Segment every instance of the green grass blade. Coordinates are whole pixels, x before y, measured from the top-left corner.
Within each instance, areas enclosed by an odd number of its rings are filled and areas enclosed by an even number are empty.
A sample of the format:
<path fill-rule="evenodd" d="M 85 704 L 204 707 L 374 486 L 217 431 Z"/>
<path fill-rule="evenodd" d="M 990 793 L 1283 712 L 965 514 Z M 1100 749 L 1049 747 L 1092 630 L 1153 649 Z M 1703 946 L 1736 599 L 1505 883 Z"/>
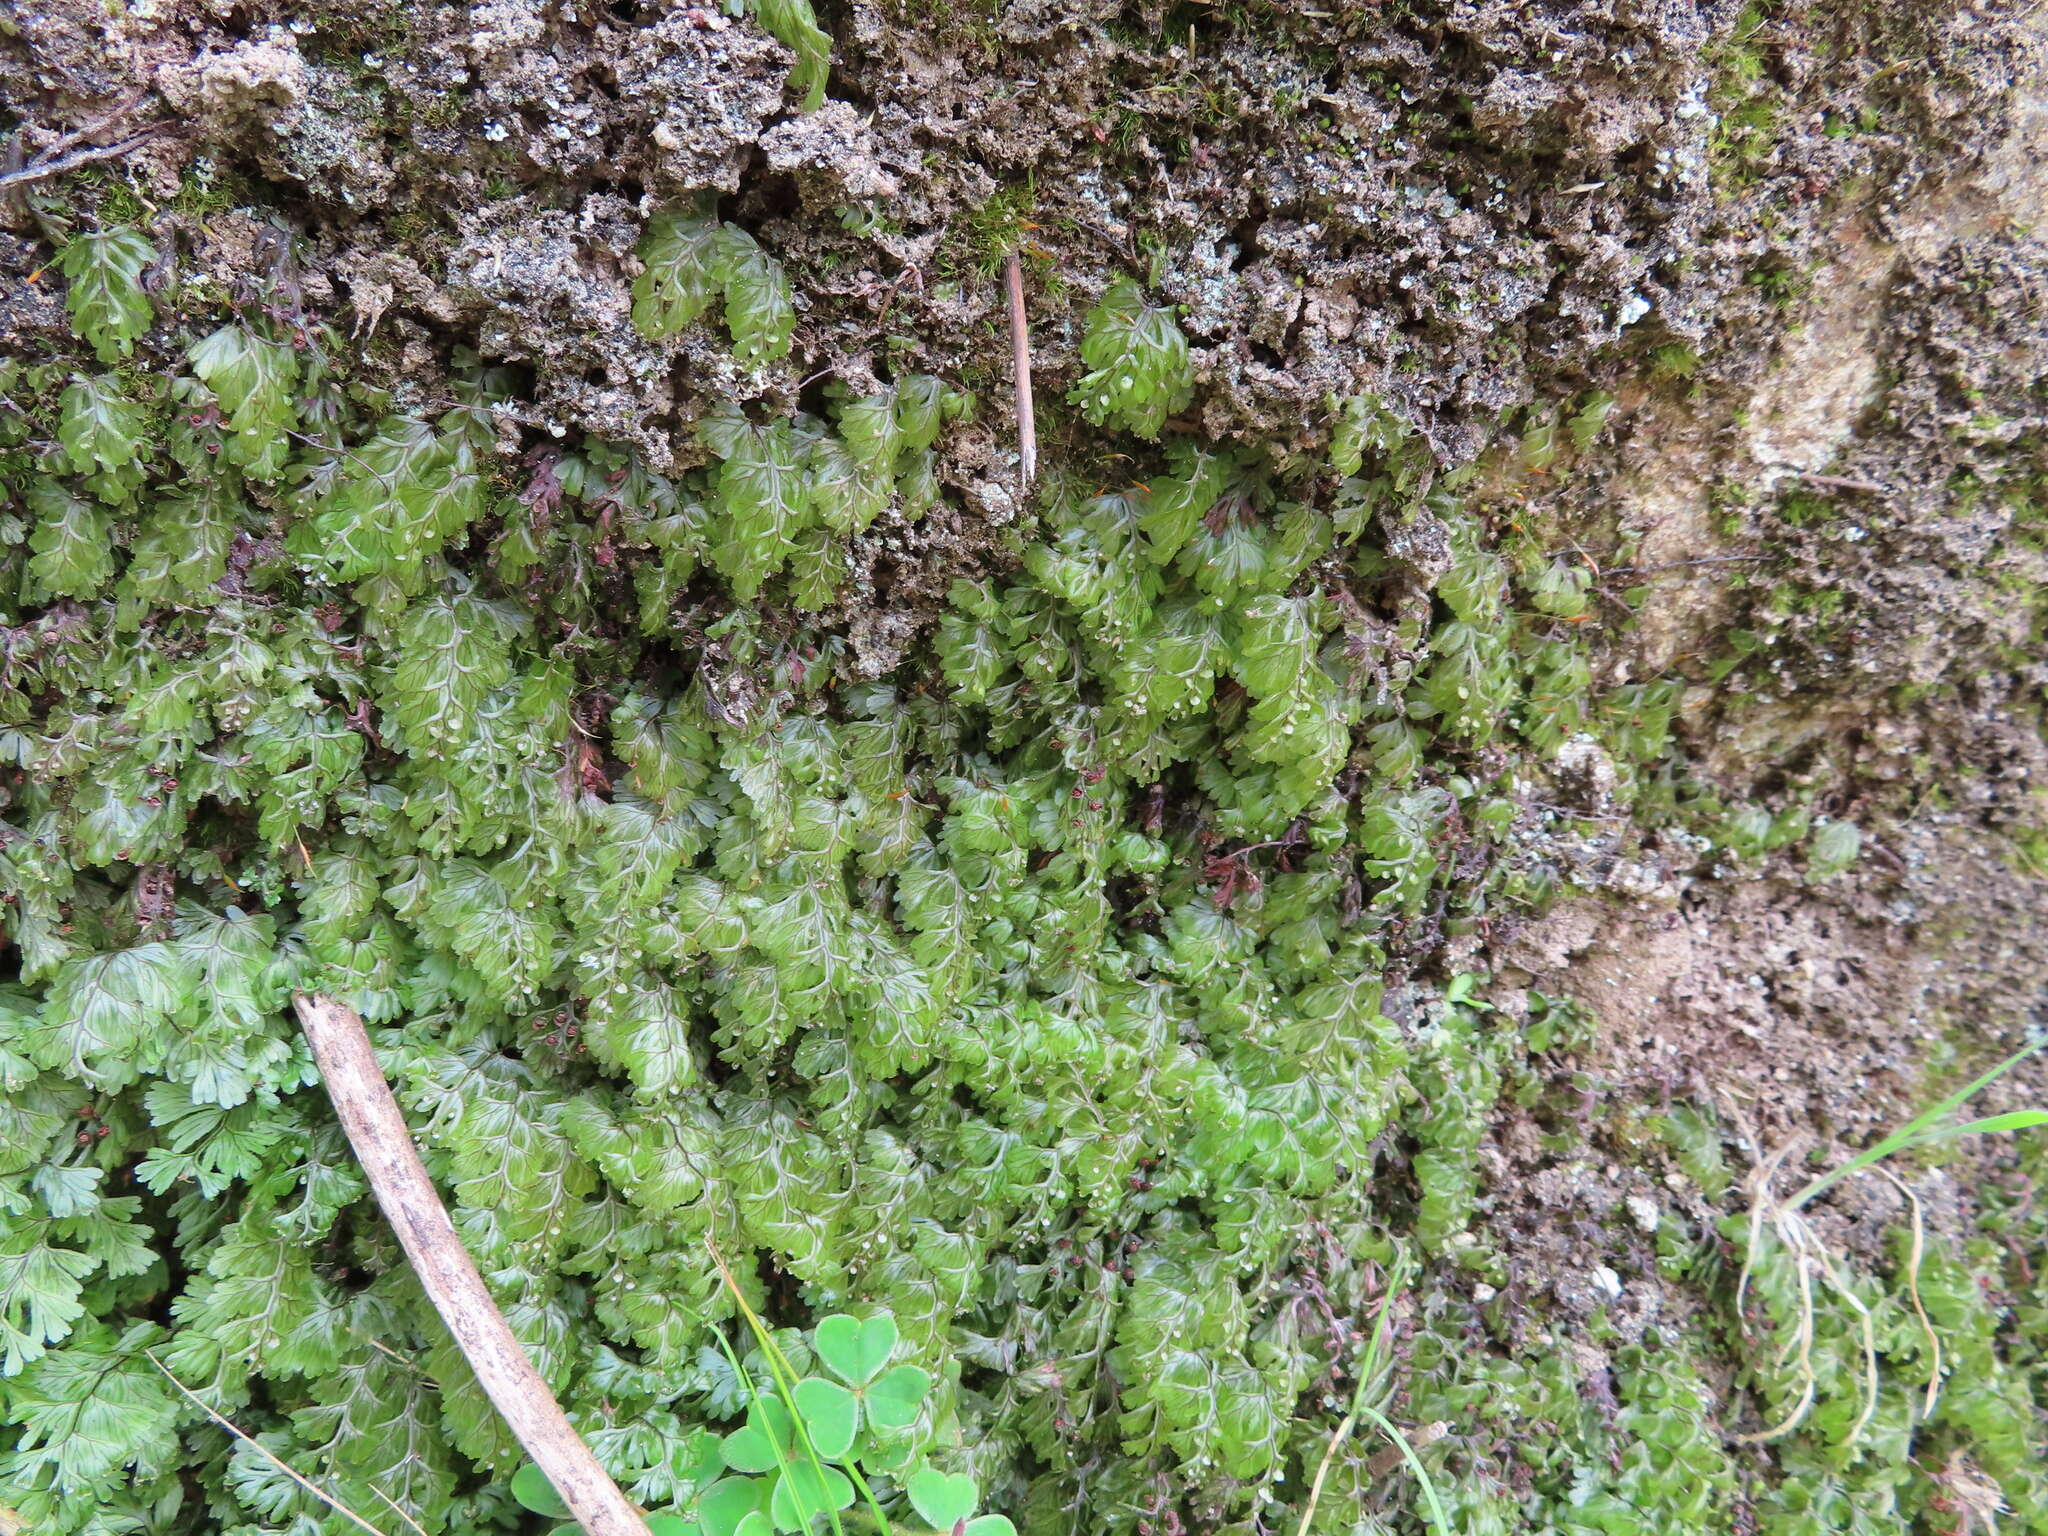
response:
<path fill-rule="evenodd" d="M 1396 1447 L 1420 1486 L 1432 1528 L 1440 1536 L 1452 1536 L 1452 1528 L 1429 1473 L 1405 1434 L 1378 1409 L 1361 1407 L 1358 1414 L 1382 1432 Z"/>
<path fill-rule="evenodd" d="M 746 1390 L 751 1403 L 758 1405 L 764 1401 L 763 1395 L 756 1387 L 751 1376 L 720 1328 L 713 1331 L 722 1351 Z M 772 1422 L 763 1408 L 762 1419 L 769 1430 L 768 1441 L 776 1460 L 778 1476 L 786 1476 L 790 1466 L 782 1452 L 778 1439 L 774 1434 Z M 795 1408 L 786 1404 L 794 1422 L 796 1418 Z"/>
<path fill-rule="evenodd" d="M 1941 1139 L 1968 1134 L 1990 1133 L 2027 1128 L 2048 1123 L 2048 1110 L 2022 1110 L 1992 1116 L 1960 1124 L 1935 1134 Z"/>
<path fill-rule="evenodd" d="M 1943 1130 L 1939 1124 L 1977 1094 L 2047 1046 L 2048 1039 L 2027 1046 L 1911 1120 L 1908 1124 L 1836 1169 L 1815 1179 L 1787 1202 L 1787 1209 L 1797 1210 L 1836 1183 L 1904 1149 L 1962 1131 L 1962 1126 Z"/>
<path fill-rule="evenodd" d="M 749 1305 L 714 1246 L 714 1259 L 744 1318 L 769 1361 L 771 1372 L 775 1375 L 782 1401 L 815 1469 L 819 1469 L 822 1486 L 822 1466 L 805 1430 L 793 1396 L 793 1373 L 760 1320 Z M 713 1331 L 722 1350 L 746 1389 L 751 1402 L 758 1404 L 764 1401 L 751 1376 L 720 1328 Z M 770 1448 L 774 1455 L 779 1477 L 787 1478 L 790 1467 L 764 1407 L 762 1415 Z M 833 1525 L 836 1533 L 841 1530 L 835 1511 Z"/>
<path fill-rule="evenodd" d="M 805 1451 L 822 1484 L 825 1463 L 816 1450 L 794 1398 L 795 1370 L 744 1296 L 714 1243 L 710 1245 L 712 1255 L 726 1286 L 768 1361 Z M 867 1502 L 877 1530 L 884 1536 L 893 1536 L 892 1527 L 858 1467 L 850 1459 L 839 1464 Z M 827 1511 L 835 1536 L 843 1536 L 844 1528 L 838 1510 Z M 735 1358 L 734 1365 L 752 1393 L 752 1381 Z M 718 1337 L 730 1360 L 734 1355 L 722 1333 Z M 779 1470 L 786 1472 L 778 1446 L 777 1457 Z"/>
<path fill-rule="evenodd" d="M 1359 1363 L 1358 1382 L 1352 1409 L 1354 1416 L 1388 1363 L 1387 1349 L 1390 1313 L 1393 1305 L 1408 1283 L 1411 1265 L 1408 1255 L 1403 1251 L 1397 1251 L 1397 1256 L 1390 1266 Z"/>

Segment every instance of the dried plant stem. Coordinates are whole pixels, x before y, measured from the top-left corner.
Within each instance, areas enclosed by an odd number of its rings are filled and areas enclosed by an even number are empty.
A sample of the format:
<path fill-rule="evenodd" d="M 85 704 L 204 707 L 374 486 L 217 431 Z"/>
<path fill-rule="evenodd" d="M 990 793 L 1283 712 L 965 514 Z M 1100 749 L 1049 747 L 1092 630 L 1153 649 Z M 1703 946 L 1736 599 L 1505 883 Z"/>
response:
<path fill-rule="evenodd" d="M 1348 1437 L 1356 1421 L 1356 1415 L 1347 1414 L 1341 1421 L 1324 1451 L 1315 1472 L 1295 1536 L 1308 1536 L 1321 1498 L 1329 1468 L 1339 1447 Z"/>
<path fill-rule="evenodd" d="M 1017 415 L 1021 486 L 1027 493 L 1035 478 L 1037 453 L 1029 335 L 1024 296 L 1022 267 L 1019 253 L 1013 249 L 1007 259 L 1006 284 L 1013 357 L 1015 407 Z"/>
<path fill-rule="evenodd" d="M 292 1467 L 274 1452 L 229 1420 L 188 1387 L 152 1351 L 144 1350 L 145 1355 L 178 1391 L 233 1437 L 251 1446 L 294 1482 L 371 1536 L 383 1536 L 381 1530 Z M 400 1510 L 409 1525 L 414 1523 Z"/>
<path fill-rule="evenodd" d="M 1943 1366 L 1943 1355 L 1940 1337 L 1927 1314 L 1920 1295 L 1919 1278 L 1925 1255 L 1925 1225 L 1923 1208 L 1917 1195 L 1904 1181 L 1888 1169 L 1880 1167 L 1875 1170 L 1892 1183 L 1908 1203 L 1911 1217 L 1910 1244 L 1906 1274 L 1909 1297 L 1929 1348 L 1930 1368 L 1923 1406 L 1923 1416 L 1931 1416 L 1939 1397 Z"/>
<path fill-rule="evenodd" d="M 1968 1136 L 2048 1126 L 2048 1109 L 2024 1109 L 1955 1123 L 1954 1116 L 1977 1094 L 2047 1047 L 2048 1040 L 2035 1040 L 1870 1147 L 1809 1182 L 1795 1194 L 1780 1200 L 1772 1191 L 1772 1180 L 1794 1151 L 1790 1145 L 1763 1160 L 1752 1175 L 1747 1244 L 1735 1294 L 1736 1314 L 1746 1331 L 1743 1307 L 1766 1233 L 1774 1235 L 1792 1266 L 1797 1288 L 1793 1329 L 1778 1358 L 1780 1365 L 1796 1360 L 1799 1395 L 1790 1412 L 1772 1428 L 1733 1438 L 1750 1444 L 1770 1440 L 1798 1428 L 1813 1407 L 1818 1383 L 1812 1353 L 1815 1334 L 1815 1275 L 1857 1316 L 1864 1365 L 1861 1409 L 1843 1444 L 1856 1444 L 1875 1412 L 1880 1384 L 1874 1321 L 1841 1265 L 1800 1212 L 1834 1185 L 1862 1173 L 1876 1171 L 1892 1182 L 1908 1202 L 1912 1225 L 1906 1277 L 1911 1303 L 1930 1347 L 1930 1374 L 1922 1411 L 1931 1413 L 1939 1395 L 1943 1365 L 1940 1339 L 1922 1304 L 1918 1280 L 1925 1253 L 1924 1215 L 1918 1198 L 1899 1176 L 1877 1165 L 1894 1154 Z"/>
<path fill-rule="evenodd" d="M 20 169 L 0 174 L 0 190 L 49 178 L 89 164 L 123 157 L 165 130 L 164 126 L 158 125 L 140 131 L 114 144 L 83 148 L 45 160 L 34 162 Z"/>
<path fill-rule="evenodd" d="M 426 1292 L 497 1411 L 589 1536 L 649 1536 L 646 1524 L 572 1426 L 493 1302 L 429 1179 L 359 1017 L 350 1007 L 323 995 L 299 993 L 293 1003 L 344 1130 L 393 1229 Z"/>

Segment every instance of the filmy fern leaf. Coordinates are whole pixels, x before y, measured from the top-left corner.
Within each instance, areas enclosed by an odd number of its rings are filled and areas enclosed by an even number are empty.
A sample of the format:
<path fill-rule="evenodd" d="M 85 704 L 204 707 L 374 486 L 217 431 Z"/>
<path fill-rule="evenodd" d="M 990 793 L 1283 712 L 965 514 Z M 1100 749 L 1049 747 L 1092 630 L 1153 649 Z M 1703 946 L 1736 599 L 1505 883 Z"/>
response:
<path fill-rule="evenodd" d="M 67 304 L 78 332 L 92 345 L 99 360 L 106 364 L 127 358 L 153 320 L 153 307 L 142 283 L 142 273 L 157 260 L 157 251 L 139 231 L 125 227 L 105 231 L 80 233 L 59 254 L 55 263 L 68 279 Z"/>
<path fill-rule="evenodd" d="M 720 259 L 724 277 L 725 315 L 739 358 L 751 362 L 765 362 L 788 354 L 795 317 L 789 282 L 781 264 L 762 250 L 752 236 L 730 223 L 719 230 Z"/>
<path fill-rule="evenodd" d="M 832 40 L 819 25 L 810 0 L 756 0 L 758 17 L 763 27 L 796 54 L 796 62 L 789 73 L 789 86 L 800 94 L 802 110 L 812 112 L 823 103 Z"/>
<path fill-rule="evenodd" d="M 1135 279 L 1117 278 L 1088 316 L 1080 353 L 1090 371 L 1071 389 L 1070 398 L 1092 422 L 1102 425 L 1114 422 L 1146 438 L 1157 438 L 1167 418 L 1187 405 L 1193 396 L 1193 376 L 1187 340 L 1176 321 L 1173 307 L 1148 305 Z"/>
<path fill-rule="evenodd" d="M 223 325 L 193 345 L 188 356 L 195 374 L 211 388 L 227 414 L 231 434 L 226 441 L 229 457 L 248 474 L 257 479 L 271 480 L 282 470 L 292 446 L 288 435 L 298 424 L 292 394 L 299 370 L 291 347 L 259 337 L 244 324 Z"/>
<path fill-rule="evenodd" d="M 679 333 L 723 294 L 725 270 L 721 227 L 715 218 L 696 212 L 667 212 L 654 217 L 637 253 L 644 266 L 633 284 L 632 321 L 641 334 L 653 340 Z"/>

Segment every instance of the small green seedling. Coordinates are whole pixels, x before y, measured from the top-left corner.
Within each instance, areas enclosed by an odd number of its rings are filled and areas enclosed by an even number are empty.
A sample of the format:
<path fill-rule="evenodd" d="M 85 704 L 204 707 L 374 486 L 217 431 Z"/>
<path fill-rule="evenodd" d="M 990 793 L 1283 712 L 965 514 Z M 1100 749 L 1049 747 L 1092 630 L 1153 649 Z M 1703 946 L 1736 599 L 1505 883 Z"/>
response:
<path fill-rule="evenodd" d="M 826 1530 L 844 1536 L 843 1513 L 864 1500 L 873 1528 L 887 1536 L 896 1531 L 871 1486 L 869 1473 L 887 1470 L 898 1477 L 911 1509 L 934 1530 L 950 1536 L 1016 1536 L 1005 1516 L 975 1513 L 981 1491 L 973 1478 L 917 1463 L 904 1473 L 902 1434 L 914 1425 L 934 1383 L 927 1372 L 912 1363 L 892 1363 L 900 1340 L 895 1318 L 885 1310 L 862 1319 L 840 1313 L 819 1320 L 810 1343 L 822 1373 L 802 1376 L 734 1286 L 733 1293 L 774 1379 L 771 1387 L 758 1386 L 722 1335 L 719 1342 L 750 1395 L 745 1422 L 725 1434 L 699 1430 L 675 1455 L 690 1488 L 675 1512 L 647 1516 L 652 1536 L 773 1536 Z M 537 1467 L 525 1466 L 511 1479 L 511 1493 L 523 1507 L 554 1519 L 568 1511 Z M 552 1536 L 574 1536 L 575 1526 L 563 1526 Z"/>
<path fill-rule="evenodd" d="M 1794 1265 L 1798 1303 L 1793 1329 L 1781 1352 L 1780 1361 L 1796 1360 L 1800 1391 L 1792 1408 L 1776 1425 L 1740 1439 L 1756 1443 L 1782 1437 L 1802 1424 L 1813 1405 L 1818 1380 L 1813 1361 L 1816 1277 L 1826 1283 L 1857 1316 L 1864 1357 L 1863 1406 L 1846 1439 L 1854 1445 L 1876 1409 L 1878 1390 L 1875 1330 L 1868 1308 L 1856 1297 L 1838 1263 L 1801 1213 L 1806 1206 L 1837 1184 L 1856 1174 L 1874 1171 L 1891 1180 L 1908 1201 L 1913 1227 L 1906 1277 L 1911 1301 L 1930 1345 L 1931 1365 L 1923 1405 L 1930 1413 L 1939 1395 L 1942 1368 L 1940 1342 L 1920 1302 L 1917 1280 L 1925 1237 L 1919 1200 L 1900 1178 L 1877 1165 L 1893 1155 L 1968 1136 L 2013 1131 L 2048 1124 L 2048 1109 L 2027 1109 L 1956 1123 L 1951 1120 L 1970 1099 L 2048 1046 L 2045 1040 L 2027 1046 L 1864 1151 L 1780 1201 L 1771 1191 L 1772 1180 L 1791 1152 L 1789 1146 L 1761 1162 L 1753 1176 L 1745 1256 L 1735 1295 L 1739 1317 L 1766 1230 L 1773 1232 Z"/>

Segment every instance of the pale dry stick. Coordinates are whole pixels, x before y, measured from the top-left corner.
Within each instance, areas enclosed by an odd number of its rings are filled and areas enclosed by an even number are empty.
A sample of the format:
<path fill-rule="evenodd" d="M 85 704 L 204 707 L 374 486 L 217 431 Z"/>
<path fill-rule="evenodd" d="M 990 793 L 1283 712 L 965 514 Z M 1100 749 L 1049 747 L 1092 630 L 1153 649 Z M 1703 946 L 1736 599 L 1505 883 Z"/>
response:
<path fill-rule="evenodd" d="M 55 176 L 88 164 L 119 158 L 167 130 L 168 125 L 154 125 L 113 144 L 80 149 L 47 161 L 34 162 L 20 169 L 0 175 L 0 191 Z"/>
<path fill-rule="evenodd" d="M 380 1488 L 374 1487 L 370 1490 L 418 1536 L 429 1536 L 424 1528 L 401 1506 Z"/>
<path fill-rule="evenodd" d="M 1738 1277 L 1735 1296 L 1735 1306 L 1738 1324 L 1747 1332 L 1747 1326 L 1744 1305 L 1767 1215 L 1772 1205 L 1771 1182 L 1778 1170 L 1794 1150 L 1793 1144 L 1788 1144 L 1774 1154 L 1767 1155 L 1751 1174 L 1752 1197 L 1744 1262 Z"/>
<path fill-rule="evenodd" d="M 1794 1329 L 1776 1357 L 1780 1366 L 1796 1358 L 1801 1395 L 1781 1422 L 1761 1432 L 1733 1436 L 1739 1443 L 1763 1443 L 1790 1432 L 1803 1422 L 1814 1405 L 1818 1382 L 1812 1355 L 1815 1338 L 1816 1307 L 1813 1282 L 1817 1273 L 1858 1318 L 1864 1361 L 1863 1406 L 1844 1443 L 1854 1444 L 1867 1426 L 1877 1407 L 1879 1386 L 1874 1324 L 1870 1311 L 1855 1293 L 1830 1252 L 1795 1208 L 1780 1204 L 1771 1214 L 1771 1224 L 1792 1262 L 1798 1285 L 1798 1302 Z M 1752 1248 L 1745 1265 L 1744 1281 L 1760 1230 L 1753 1213 Z M 1768 1176 L 1760 1188 L 1760 1199 L 1768 1196 Z"/>
<path fill-rule="evenodd" d="M 1887 495 L 1892 493 L 1888 487 L 1865 478 L 1808 472 L 1801 472 L 1796 476 L 1804 482 L 1829 488 L 1836 488 L 1872 494 Z"/>
<path fill-rule="evenodd" d="M 1925 1226 L 1922 1205 L 1914 1191 L 1897 1175 L 1888 1169 L 1880 1167 L 1872 1169 L 1888 1179 L 1907 1201 L 1911 1215 L 1911 1245 L 1908 1259 L 1907 1282 L 1909 1297 L 1930 1349 L 1931 1364 L 1922 1415 L 1930 1417 L 1939 1398 L 1943 1360 L 1940 1338 L 1924 1308 L 1918 1283 L 1925 1252 Z"/>
<path fill-rule="evenodd" d="M 495 1408 L 589 1536 L 651 1536 L 644 1521 L 578 1435 L 493 1302 L 432 1185 L 358 1015 L 348 1006 L 322 994 L 296 993 L 293 1003 L 343 1128 L 388 1219 L 422 1285 Z"/>
<path fill-rule="evenodd" d="M 1876 1410 L 1880 1388 L 1873 1318 L 1868 1308 L 1854 1293 L 1835 1258 L 1801 1219 L 1805 1240 L 1812 1245 L 1821 1272 L 1840 1297 L 1858 1316 L 1864 1359 L 1864 1389 L 1862 1406 L 1857 1419 L 1845 1438 L 1844 1445 L 1856 1445 Z"/>
<path fill-rule="evenodd" d="M 1420 1426 L 1412 1436 L 1404 1435 L 1374 1410 L 1361 1409 L 1388 1433 L 1392 1442 L 1367 1460 L 1365 1467 L 1367 1478 L 1376 1480 L 1385 1476 L 1420 1451 L 1446 1436 L 1450 1428 L 1448 1421 L 1437 1421 Z M 1321 1457 L 1304 1505 L 1295 1536 L 1308 1536 L 1320 1502 L 1329 1469 L 1339 1448 L 1354 1430 L 1359 1413 L 1348 1413 L 1338 1426 Z"/>
<path fill-rule="evenodd" d="M 131 114 L 148 99 L 148 92 L 138 90 L 116 103 L 105 112 L 73 129 L 68 130 L 36 153 L 35 160 L 46 160 L 98 135 Z"/>
<path fill-rule="evenodd" d="M 371 1536 L 384 1536 L 381 1531 L 353 1510 L 293 1468 L 274 1452 L 226 1418 L 189 1388 L 149 1349 L 145 1354 L 174 1387 L 233 1437 L 250 1445 L 293 1481 Z"/>
<path fill-rule="evenodd" d="M 1758 1432 L 1731 1436 L 1737 1443 L 1754 1444 L 1763 1443 L 1788 1433 L 1802 1423 L 1813 1404 L 1817 1383 L 1811 1360 L 1812 1327 L 1814 1315 L 1810 1265 L 1805 1253 L 1795 1253 L 1794 1261 L 1800 1294 L 1799 1320 L 1792 1338 L 1778 1356 L 1779 1364 L 1783 1363 L 1796 1352 L 1800 1358 L 1800 1396 L 1788 1414 L 1776 1425 Z"/>
<path fill-rule="evenodd" d="M 1037 452 L 1028 324 L 1026 314 L 1020 253 L 1012 249 L 1007 260 L 1006 284 L 1013 357 L 1015 403 L 1018 425 L 1021 488 L 1027 493 L 1035 478 Z"/>
<path fill-rule="evenodd" d="M 1774 1177 L 1798 1146 L 1795 1141 L 1766 1156 L 1751 1173 L 1752 1196 L 1743 1266 L 1737 1280 L 1735 1306 L 1738 1324 L 1747 1333 L 1746 1297 L 1766 1229 L 1773 1230 L 1793 1263 L 1800 1299 L 1794 1329 L 1777 1356 L 1780 1366 L 1797 1354 L 1800 1366 L 1801 1394 L 1785 1418 L 1767 1430 L 1732 1437 L 1739 1443 L 1762 1443 L 1795 1429 L 1811 1409 L 1817 1384 L 1811 1362 L 1812 1327 L 1814 1321 L 1811 1260 L 1798 1230 L 1787 1222 L 1798 1218 L 1777 1202 L 1772 1189 Z"/>
<path fill-rule="evenodd" d="M 353 1333 L 374 1349 L 405 1369 L 421 1377 L 429 1387 L 438 1390 L 438 1384 L 431 1379 L 417 1362 L 400 1353 L 377 1339 L 362 1333 L 358 1330 L 350 1329 Z"/>
<path fill-rule="evenodd" d="M 1310 1486 L 1296 1536 L 1308 1536 L 1320 1501 L 1329 1468 L 1340 1444 L 1349 1436 L 1356 1421 L 1356 1414 L 1347 1414 L 1340 1422 L 1320 1460 Z"/>
<path fill-rule="evenodd" d="M 1854 1157 L 1812 1180 L 1787 1200 L 1777 1201 L 1771 1191 L 1772 1179 L 1791 1151 L 1790 1146 L 1761 1162 L 1754 1173 L 1748 1247 L 1736 1291 L 1736 1312 L 1741 1319 L 1744 1297 L 1755 1264 L 1766 1216 L 1791 1258 L 1799 1284 L 1798 1315 L 1792 1339 L 1778 1355 L 1781 1364 L 1798 1354 L 1802 1393 L 1791 1414 L 1773 1429 L 1736 1439 L 1753 1443 L 1786 1433 L 1802 1422 L 1814 1401 L 1816 1382 L 1811 1352 L 1814 1336 L 1813 1274 L 1817 1271 L 1858 1317 L 1863 1348 L 1865 1389 L 1862 1409 L 1845 1442 L 1854 1444 L 1875 1413 L 1880 1384 L 1872 1314 L 1853 1291 L 1836 1260 L 1799 1212 L 1835 1184 L 1871 1169 L 1892 1154 L 1958 1136 L 2028 1128 L 2048 1124 L 2048 1108 L 2013 1111 L 1945 1126 L 1945 1122 L 1978 1093 L 2048 1046 L 2048 1040 L 2036 1040 Z M 1924 1253 L 1924 1231 L 1918 1199 L 1890 1171 L 1882 1169 L 1907 1196 L 1916 1223 L 1907 1284 L 1922 1325 L 1933 1344 L 1934 1367 L 1926 1400 L 1929 1412 L 1937 1398 L 1940 1378 L 1939 1342 L 1918 1296 L 1918 1269 Z"/>

